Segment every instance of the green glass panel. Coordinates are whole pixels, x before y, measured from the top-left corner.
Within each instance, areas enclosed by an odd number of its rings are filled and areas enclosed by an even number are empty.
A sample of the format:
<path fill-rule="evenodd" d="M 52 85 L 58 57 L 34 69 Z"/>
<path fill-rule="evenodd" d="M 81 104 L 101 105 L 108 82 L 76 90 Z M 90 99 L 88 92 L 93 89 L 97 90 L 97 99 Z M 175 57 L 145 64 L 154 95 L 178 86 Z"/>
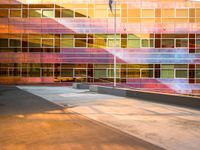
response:
<path fill-rule="evenodd" d="M 73 46 L 73 39 L 61 39 L 61 44 L 60 42 L 61 47 L 72 48 Z"/>
<path fill-rule="evenodd" d="M 0 39 L 0 47 L 8 47 L 8 39 Z"/>
<path fill-rule="evenodd" d="M 21 45 L 21 41 L 20 40 L 10 39 L 10 47 L 20 47 Z"/>
<path fill-rule="evenodd" d="M 140 40 L 134 39 L 129 39 L 127 45 L 128 48 L 140 48 Z"/>
<path fill-rule="evenodd" d="M 147 39 L 142 39 L 142 47 L 149 47 L 150 45 L 149 40 Z"/>
<path fill-rule="evenodd" d="M 200 78 L 200 70 L 196 70 L 196 78 Z"/>
<path fill-rule="evenodd" d="M 43 10 L 42 16 L 45 17 L 49 18 L 53 18 L 54 16 L 54 11 L 52 10 Z"/>
<path fill-rule="evenodd" d="M 113 78 L 114 76 L 114 69 L 108 69 L 108 76 L 109 78 Z M 118 68 L 116 71 L 116 77 L 119 78 L 120 76 L 120 72 Z"/>
<path fill-rule="evenodd" d="M 135 39 L 139 39 L 139 37 L 137 35 L 133 34 L 128 34 L 128 38 L 130 39 L 134 38 Z"/>
<path fill-rule="evenodd" d="M 140 78 L 140 70 L 138 69 L 128 69 L 128 78 Z"/>
<path fill-rule="evenodd" d="M 108 47 L 115 47 L 115 40 L 113 39 L 108 39 Z M 116 39 L 116 47 L 120 47 L 121 43 L 119 39 Z"/>
<path fill-rule="evenodd" d="M 68 9 L 62 9 L 62 17 L 72 17 L 73 19 L 74 15 L 74 12 L 72 10 Z"/>
<path fill-rule="evenodd" d="M 174 39 L 162 39 L 162 48 L 174 48 Z"/>
<path fill-rule="evenodd" d="M 84 39 L 75 39 L 75 47 L 86 47 L 86 40 Z"/>
<path fill-rule="evenodd" d="M 187 78 L 187 74 L 188 74 L 187 70 L 176 70 L 176 78 Z"/>
<path fill-rule="evenodd" d="M 145 78 L 149 78 L 153 77 L 153 70 L 142 70 L 141 75 L 141 76 Z"/>
<path fill-rule="evenodd" d="M 166 69 L 173 69 L 174 67 L 174 65 L 170 65 L 166 64 L 168 65 L 161 65 L 161 68 Z"/>
<path fill-rule="evenodd" d="M 73 77 L 73 69 L 61 69 L 61 77 Z"/>
<path fill-rule="evenodd" d="M 162 69 L 161 72 L 161 78 L 174 78 L 174 70 L 172 69 Z"/>
<path fill-rule="evenodd" d="M 188 47 L 188 40 L 186 39 L 177 39 L 176 42 L 176 47 Z"/>
<path fill-rule="evenodd" d="M 106 78 L 106 69 L 97 69 L 99 70 L 94 70 L 94 77 L 95 79 L 102 78 Z"/>
<path fill-rule="evenodd" d="M 29 12 L 29 17 L 36 17 L 40 18 L 41 16 L 41 10 L 39 9 L 30 9 Z"/>

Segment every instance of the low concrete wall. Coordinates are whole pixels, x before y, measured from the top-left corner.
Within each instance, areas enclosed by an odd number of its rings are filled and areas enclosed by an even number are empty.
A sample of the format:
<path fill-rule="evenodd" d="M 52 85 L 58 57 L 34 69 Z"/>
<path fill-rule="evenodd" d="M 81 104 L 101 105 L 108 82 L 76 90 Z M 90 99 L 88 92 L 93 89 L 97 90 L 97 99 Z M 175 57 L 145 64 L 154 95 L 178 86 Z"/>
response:
<path fill-rule="evenodd" d="M 116 95 L 117 96 L 129 97 L 138 99 L 142 100 L 168 104 L 179 106 L 188 107 L 198 109 L 200 109 L 200 98 L 196 97 L 186 96 L 177 95 L 163 94 L 150 92 L 138 91 L 139 90 L 124 89 L 109 87 L 100 86 L 94 85 L 90 85 L 89 87 L 90 91 L 96 92 L 104 94 Z"/>
<path fill-rule="evenodd" d="M 78 89 L 89 89 L 89 85 L 88 84 L 78 83 L 73 83 L 72 86 L 73 88 Z"/>
<path fill-rule="evenodd" d="M 94 85 L 90 85 L 90 91 L 96 92 L 104 94 L 109 94 L 119 96 L 126 96 L 126 90 L 125 90 L 118 88 L 107 87 Z"/>

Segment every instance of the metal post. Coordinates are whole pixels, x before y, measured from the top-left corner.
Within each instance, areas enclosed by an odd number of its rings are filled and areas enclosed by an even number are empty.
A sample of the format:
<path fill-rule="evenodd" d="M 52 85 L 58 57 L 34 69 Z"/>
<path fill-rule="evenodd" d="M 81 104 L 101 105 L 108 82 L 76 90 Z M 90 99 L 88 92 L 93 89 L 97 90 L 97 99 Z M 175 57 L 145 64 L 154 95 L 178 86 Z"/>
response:
<path fill-rule="evenodd" d="M 116 40 L 116 26 L 117 28 L 116 19 L 116 2 L 117 4 L 116 0 L 114 1 L 115 5 L 114 3 L 115 7 L 114 21 L 114 33 L 115 31 L 114 36 L 114 87 L 116 87 L 116 77 L 117 75 L 116 70 L 117 72 L 116 67 L 116 62 L 117 64 L 116 60 L 117 62 L 116 58 L 117 60 L 116 55 L 116 50 L 117 46 L 116 43 L 117 45 Z"/>

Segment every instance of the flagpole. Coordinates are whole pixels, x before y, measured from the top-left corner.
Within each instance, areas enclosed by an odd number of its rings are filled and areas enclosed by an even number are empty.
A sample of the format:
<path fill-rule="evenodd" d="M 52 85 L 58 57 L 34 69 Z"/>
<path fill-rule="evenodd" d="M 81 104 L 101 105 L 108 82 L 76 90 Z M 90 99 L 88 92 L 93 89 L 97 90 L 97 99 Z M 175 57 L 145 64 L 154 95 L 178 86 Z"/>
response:
<path fill-rule="evenodd" d="M 117 26 L 116 21 L 116 2 L 117 4 L 116 0 L 114 1 L 115 5 L 114 3 L 115 7 L 114 21 L 114 87 L 116 87 L 116 77 L 117 79 L 116 75 L 117 77 L 117 73 L 116 70 L 117 72 L 116 67 L 117 60 L 116 55 L 116 47 L 117 47 L 116 43 L 117 45 L 116 40 L 116 24 Z"/>

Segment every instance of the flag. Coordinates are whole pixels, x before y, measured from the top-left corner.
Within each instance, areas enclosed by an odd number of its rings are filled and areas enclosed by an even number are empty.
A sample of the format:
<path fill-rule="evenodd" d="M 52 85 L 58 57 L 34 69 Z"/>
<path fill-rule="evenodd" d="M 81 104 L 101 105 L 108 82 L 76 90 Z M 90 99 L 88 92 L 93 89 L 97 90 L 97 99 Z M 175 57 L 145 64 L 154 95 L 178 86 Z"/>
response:
<path fill-rule="evenodd" d="M 112 13 L 112 6 L 113 0 L 109 0 L 109 6 Z"/>

